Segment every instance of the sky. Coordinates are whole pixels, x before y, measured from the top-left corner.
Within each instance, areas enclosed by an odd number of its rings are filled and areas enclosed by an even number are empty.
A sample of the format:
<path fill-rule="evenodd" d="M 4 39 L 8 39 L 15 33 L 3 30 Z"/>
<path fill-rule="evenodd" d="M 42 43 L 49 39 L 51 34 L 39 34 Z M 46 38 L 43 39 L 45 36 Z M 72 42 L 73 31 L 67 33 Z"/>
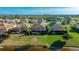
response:
<path fill-rule="evenodd" d="M 22 15 L 79 15 L 79 8 L 75 7 L 0 7 L 0 14 L 8 14 L 17 15 L 15 14 Z"/>

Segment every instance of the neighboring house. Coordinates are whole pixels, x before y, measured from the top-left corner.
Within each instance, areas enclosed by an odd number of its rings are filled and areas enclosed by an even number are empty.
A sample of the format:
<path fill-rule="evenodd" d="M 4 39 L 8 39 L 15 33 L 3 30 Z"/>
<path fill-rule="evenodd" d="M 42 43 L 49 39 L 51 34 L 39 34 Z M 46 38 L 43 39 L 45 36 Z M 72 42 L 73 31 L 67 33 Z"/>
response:
<path fill-rule="evenodd" d="M 54 33 L 63 34 L 67 33 L 67 31 L 61 24 L 51 23 L 49 25 L 50 30 L 51 28 L 51 33 Z"/>
<path fill-rule="evenodd" d="M 7 32 L 8 30 L 16 27 L 17 25 L 13 23 L 4 23 L 4 25 L 6 29 Z"/>
<path fill-rule="evenodd" d="M 49 25 L 49 27 L 53 27 L 56 23 L 57 22 L 51 22 Z"/>
<path fill-rule="evenodd" d="M 22 30 L 20 28 L 16 27 L 11 29 L 7 32 L 10 33 L 20 33 Z"/>
<path fill-rule="evenodd" d="M 79 29 L 79 23 L 75 24 L 73 24 L 72 27 Z"/>
<path fill-rule="evenodd" d="M 38 19 L 31 19 L 29 22 L 29 23 L 36 24 L 38 23 Z"/>
<path fill-rule="evenodd" d="M 16 24 L 21 23 L 21 20 L 16 18 L 17 19 L 12 19 L 14 20 Z"/>
<path fill-rule="evenodd" d="M 8 23 L 15 23 L 15 20 L 11 19 L 5 19 L 5 22 Z"/>
<path fill-rule="evenodd" d="M 13 28 L 17 26 L 16 24 L 12 22 L 8 22 L 4 20 L 0 20 L 0 24 L 1 30 L 3 26 L 5 29 L 5 31 L 9 31 L 8 30 Z"/>
<path fill-rule="evenodd" d="M 2 34 L 6 32 L 6 29 L 3 23 L 2 22 L 1 20 L 0 22 L 0 34 Z"/>
<path fill-rule="evenodd" d="M 11 29 L 7 32 L 9 33 L 14 34 L 28 34 L 28 32 L 22 28 L 20 27 L 16 27 Z"/>
<path fill-rule="evenodd" d="M 28 23 L 29 21 L 29 19 L 27 17 L 25 20 L 25 23 Z"/>
<path fill-rule="evenodd" d="M 79 23 L 71 25 L 72 31 L 74 31 L 78 33 L 79 33 Z"/>
<path fill-rule="evenodd" d="M 34 24 L 31 29 L 32 29 L 32 33 L 35 34 L 45 34 L 46 28 L 46 27 L 40 24 Z"/>
<path fill-rule="evenodd" d="M 40 18 L 39 20 L 38 18 L 38 23 L 46 23 L 46 20 L 42 18 Z"/>
<path fill-rule="evenodd" d="M 64 17 L 57 17 L 56 20 L 59 21 L 63 21 L 64 19 Z"/>

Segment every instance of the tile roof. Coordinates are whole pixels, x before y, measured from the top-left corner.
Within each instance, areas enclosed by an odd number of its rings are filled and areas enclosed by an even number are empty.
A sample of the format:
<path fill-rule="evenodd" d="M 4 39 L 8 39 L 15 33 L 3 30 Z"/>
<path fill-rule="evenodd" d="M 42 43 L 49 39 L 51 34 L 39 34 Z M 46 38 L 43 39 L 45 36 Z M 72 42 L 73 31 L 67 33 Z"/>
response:
<path fill-rule="evenodd" d="M 7 30 L 16 26 L 14 23 L 10 23 L 4 22 L 0 22 L 0 29 L 4 29 Z"/>
<path fill-rule="evenodd" d="M 46 30 L 45 26 L 43 26 L 40 24 L 35 24 L 32 26 L 32 30 L 38 31 L 42 31 Z"/>
<path fill-rule="evenodd" d="M 66 29 L 60 24 L 55 24 L 52 29 L 54 31 L 66 31 Z"/>

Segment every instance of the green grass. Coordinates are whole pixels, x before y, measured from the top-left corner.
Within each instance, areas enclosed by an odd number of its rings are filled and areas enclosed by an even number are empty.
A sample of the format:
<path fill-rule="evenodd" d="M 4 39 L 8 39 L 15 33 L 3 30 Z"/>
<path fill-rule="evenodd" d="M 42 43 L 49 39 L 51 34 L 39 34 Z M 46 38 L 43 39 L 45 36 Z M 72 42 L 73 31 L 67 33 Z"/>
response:
<path fill-rule="evenodd" d="M 73 38 L 67 41 L 66 47 L 67 46 L 74 46 L 79 47 L 79 33 L 70 32 L 70 34 Z"/>
<path fill-rule="evenodd" d="M 60 35 L 48 35 L 40 36 L 41 35 L 37 36 L 38 40 L 38 44 L 37 42 L 38 45 L 43 45 L 50 44 L 57 40 L 62 40 L 62 36 Z"/>
<path fill-rule="evenodd" d="M 9 36 L 11 37 L 3 41 L 0 45 L 1 46 L 22 46 L 30 43 L 30 39 L 29 41 L 30 37 L 29 39 L 30 36 L 22 36 L 19 34 L 12 34 Z"/>
<path fill-rule="evenodd" d="M 72 17 L 72 20 L 76 20 L 74 19 L 79 20 L 79 17 Z"/>
<path fill-rule="evenodd" d="M 29 44 L 33 44 L 31 42 L 32 36 L 22 36 L 18 34 L 11 34 L 9 39 L 7 39 L 4 41 L 2 41 L 4 42 L 0 44 L 0 46 L 21 46 Z M 40 45 L 45 45 L 49 44 L 49 45 L 57 40 L 63 40 L 62 35 L 36 35 L 37 41 L 37 43 L 35 44 Z M 79 34 L 77 33 L 70 32 L 71 36 L 72 34 L 73 39 L 68 40 L 66 46 L 75 46 L 79 47 Z"/>
<path fill-rule="evenodd" d="M 32 36 L 29 36 L 25 35 L 27 36 L 23 36 L 20 34 L 12 34 L 9 36 L 11 37 L 5 40 L 1 43 L 0 42 L 0 46 L 21 46 L 30 44 L 34 44 L 31 42 Z M 35 35 L 36 39 L 37 37 L 37 41 L 36 45 L 45 45 L 49 44 L 49 45 L 58 40 L 64 40 L 62 37 L 62 35 Z M 73 32 L 69 32 L 69 33 L 73 38 L 68 40 L 66 45 L 64 46 L 74 46 L 79 47 L 79 33 Z"/>
<path fill-rule="evenodd" d="M 3 43 L 0 44 L 0 46 L 21 46 L 29 44 L 32 44 L 31 40 L 32 38 L 32 36 L 22 36 L 18 34 L 11 34 L 9 39 L 4 40 Z M 60 35 L 36 35 L 37 41 L 37 43 L 35 44 L 39 45 L 43 45 L 50 44 L 57 40 L 62 40 L 62 36 Z"/>
<path fill-rule="evenodd" d="M 66 46 L 74 46 L 79 47 L 79 33 L 74 32 L 70 32 L 71 29 L 72 31 L 71 26 L 67 25 L 69 26 L 66 26 L 69 34 L 73 37 L 72 39 L 68 40 Z"/>

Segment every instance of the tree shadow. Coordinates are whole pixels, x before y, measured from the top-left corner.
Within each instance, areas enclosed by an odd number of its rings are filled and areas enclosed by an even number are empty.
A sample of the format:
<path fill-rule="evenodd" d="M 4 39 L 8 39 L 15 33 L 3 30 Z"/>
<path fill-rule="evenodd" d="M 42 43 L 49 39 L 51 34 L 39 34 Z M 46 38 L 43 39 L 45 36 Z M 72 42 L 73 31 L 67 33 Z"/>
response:
<path fill-rule="evenodd" d="M 49 49 L 55 51 L 59 50 L 59 49 L 63 48 L 66 43 L 66 41 L 58 40 L 56 41 L 50 45 Z"/>

